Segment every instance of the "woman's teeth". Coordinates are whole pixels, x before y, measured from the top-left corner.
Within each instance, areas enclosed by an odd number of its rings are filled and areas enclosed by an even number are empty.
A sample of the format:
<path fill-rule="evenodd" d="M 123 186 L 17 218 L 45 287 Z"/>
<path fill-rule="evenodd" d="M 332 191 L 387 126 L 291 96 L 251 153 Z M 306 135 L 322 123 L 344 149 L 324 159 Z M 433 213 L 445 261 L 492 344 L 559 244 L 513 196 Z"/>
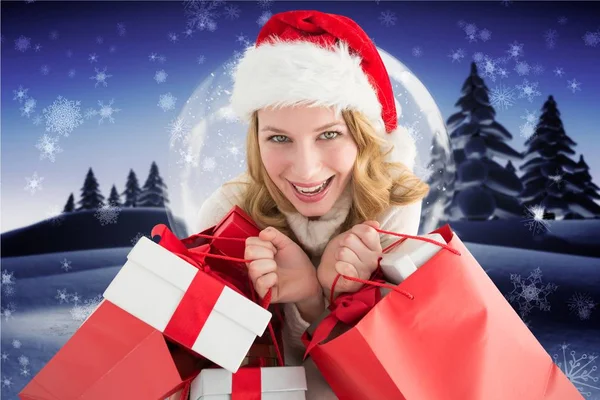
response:
<path fill-rule="evenodd" d="M 308 188 L 301 188 L 297 186 L 292 184 L 297 191 L 302 194 L 316 194 L 322 191 L 325 187 L 329 181 L 329 179 L 320 184 L 320 185 Z"/>

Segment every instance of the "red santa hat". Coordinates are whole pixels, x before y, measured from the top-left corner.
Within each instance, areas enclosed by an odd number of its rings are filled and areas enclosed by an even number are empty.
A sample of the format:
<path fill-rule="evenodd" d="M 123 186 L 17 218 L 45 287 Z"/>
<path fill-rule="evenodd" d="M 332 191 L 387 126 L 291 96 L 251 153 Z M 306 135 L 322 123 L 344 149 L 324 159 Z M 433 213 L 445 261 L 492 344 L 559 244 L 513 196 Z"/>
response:
<path fill-rule="evenodd" d="M 359 111 L 367 117 L 378 134 L 386 140 L 385 151 L 392 144 L 395 150 L 387 156 L 387 161 L 402 162 L 412 171 L 416 155 L 416 146 L 406 129 L 399 127 L 395 100 L 389 76 L 375 45 L 357 23 L 347 17 L 310 10 L 296 10 L 275 14 L 268 20 L 259 33 L 256 43 L 245 51 L 234 72 L 234 85 L 231 100 L 231 107 L 236 115 L 247 122 L 254 111 L 269 106 L 288 106 L 300 104 L 333 107 L 337 110 L 352 109 Z"/>

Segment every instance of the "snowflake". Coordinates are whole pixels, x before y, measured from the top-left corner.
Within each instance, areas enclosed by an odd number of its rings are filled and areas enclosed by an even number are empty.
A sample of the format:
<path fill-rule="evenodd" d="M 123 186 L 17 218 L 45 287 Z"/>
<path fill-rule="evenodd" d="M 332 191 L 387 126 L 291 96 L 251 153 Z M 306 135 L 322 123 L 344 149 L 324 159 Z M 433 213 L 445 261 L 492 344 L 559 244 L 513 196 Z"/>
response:
<path fill-rule="evenodd" d="M 538 82 L 534 82 L 530 83 L 527 79 L 524 79 L 522 84 L 514 86 L 520 90 L 518 98 L 522 98 L 526 97 L 530 103 L 532 102 L 534 97 L 541 96 L 541 91 L 537 90 Z"/>
<path fill-rule="evenodd" d="M 20 366 L 24 367 L 29 365 L 29 358 L 27 356 L 21 355 L 20 357 L 19 355 L 18 361 Z"/>
<path fill-rule="evenodd" d="M 121 22 L 122 23 L 117 23 L 117 31 L 119 36 L 125 36 L 126 34 L 126 28 L 125 24 Z"/>
<path fill-rule="evenodd" d="M 559 67 L 556 67 L 553 72 L 554 72 L 555 76 L 562 77 L 564 74 L 564 69 Z"/>
<path fill-rule="evenodd" d="M 540 205 L 534 205 L 536 206 L 526 207 L 526 217 L 525 224 L 533 234 L 541 233 L 545 231 L 549 231 L 550 221 L 544 219 L 545 209 Z"/>
<path fill-rule="evenodd" d="M 189 38 L 193 36 L 193 29 L 189 28 L 187 28 L 183 33 L 187 39 L 188 38 Z"/>
<path fill-rule="evenodd" d="M 101 71 L 97 68 L 95 68 L 96 75 L 89 78 L 97 81 L 96 82 L 95 87 L 97 87 L 101 82 L 106 88 L 107 84 L 106 80 L 111 77 L 113 76 L 106 73 L 106 67 Z"/>
<path fill-rule="evenodd" d="M 536 110 L 532 111 L 534 112 L 529 112 L 526 108 L 525 113 L 526 114 L 520 117 L 520 118 L 525 120 L 528 123 L 534 125 L 537 121 L 539 116 L 539 112 Z"/>
<path fill-rule="evenodd" d="M 545 69 L 541 64 L 535 64 L 532 69 L 534 74 L 536 75 L 540 75 L 544 73 Z"/>
<path fill-rule="evenodd" d="M 28 191 L 32 194 L 35 194 L 38 190 L 42 190 L 42 186 L 41 184 L 45 178 L 38 176 L 37 170 L 36 172 L 34 172 L 32 177 L 28 178 L 25 178 L 27 182 L 27 183 L 24 189 Z"/>
<path fill-rule="evenodd" d="M 3 289 L 2 293 L 6 295 L 7 296 L 11 296 L 15 294 L 16 292 L 15 286 L 14 285 L 10 285 L 8 286 L 4 286 Z"/>
<path fill-rule="evenodd" d="M 0 360 L 1 358 L 2 362 L 4 362 L 8 360 L 9 356 L 7 353 L 3 352 L 2 352 L 0 356 Z"/>
<path fill-rule="evenodd" d="M 600 44 L 600 31 L 596 32 L 593 32 L 587 31 L 582 38 L 586 46 L 595 47 L 599 44 Z"/>
<path fill-rule="evenodd" d="M 80 101 L 70 101 L 59 95 L 52 105 L 43 110 L 46 120 L 46 132 L 55 132 L 66 137 L 76 128 L 84 122 L 80 112 Z"/>
<path fill-rule="evenodd" d="M 40 159 L 42 160 L 46 158 L 51 162 L 55 162 L 56 158 L 56 154 L 60 153 L 64 150 L 58 145 L 58 138 L 54 137 L 44 134 L 39 140 L 35 147 L 40 151 Z"/>
<path fill-rule="evenodd" d="M 554 354 L 553 359 L 555 363 L 569 379 L 574 386 L 579 390 L 581 394 L 588 397 L 591 396 L 592 392 L 584 390 L 595 389 L 600 389 L 600 385 L 592 385 L 591 382 L 598 383 L 599 377 L 591 375 L 597 370 L 597 365 L 591 366 L 590 364 L 594 363 L 599 356 L 585 353 L 580 357 L 576 359 L 576 352 L 573 350 L 569 352 L 571 359 L 567 360 L 566 350 L 571 345 L 564 343 L 559 347 L 562 351 L 562 359 L 559 354 Z M 589 365 L 591 368 L 587 368 Z"/>
<path fill-rule="evenodd" d="M 569 82 L 568 83 L 567 89 L 568 88 L 574 93 L 577 91 L 581 91 L 581 83 L 579 82 L 575 79 L 567 81 Z"/>
<path fill-rule="evenodd" d="M 36 100 L 32 98 L 28 98 L 27 100 L 26 98 L 24 105 L 20 108 L 21 114 L 21 116 L 24 116 L 28 118 L 32 115 L 31 114 L 35 112 L 36 104 L 37 106 L 37 102 Z"/>
<path fill-rule="evenodd" d="M 172 42 L 174 43 L 178 41 L 178 37 L 176 33 L 170 32 L 168 35 L 168 39 Z"/>
<path fill-rule="evenodd" d="M 528 277 L 524 279 L 518 274 L 511 274 L 510 280 L 515 288 L 506 297 L 510 303 L 516 302 L 518 304 L 521 317 L 527 316 L 532 309 L 538 308 L 542 311 L 550 311 L 550 306 L 547 297 L 559 287 L 553 283 L 543 284 L 541 279 L 542 273 L 539 267 L 530 273 Z"/>
<path fill-rule="evenodd" d="M 188 137 L 189 133 L 190 126 L 186 123 L 184 119 L 180 118 L 176 118 L 178 119 L 173 120 L 168 127 L 169 131 L 170 139 L 170 146 L 173 147 L 178 140 L 184 141 Z"/>
<path fill-rule="evenodd" d="M 225 15 L 227 19 L 235 19 L 239 18 L 240 14 L 240 10 L 239 7 L 230 5 L 230 6 L 225 7 Z"/>
<path fill-rule="evenodd" d="M 388 27 L 392 26 L 396 24 L 397 18 L 395 13 L 389 10 L 387 10 L 380 13 L 379 19 L 382 25 Z"/>
<path fill-rule="evenodd" d="M 130 241 L 132 246 L 135 246 L 139 240 L 143 237 L 147 237 L 149 236 L 142 234 L 144 233 L 138 232 Z"/>
<path fill-rule="evenodd" d="M 46 76 L 47 75 L 50 73 L 50 67 L 49 69 L 48 65 L 43 65 L 40 69 L 41 74 Z"/>
<path fill-rule="evenodd" d="M 207 1 L 203 0 L 201 1 L 186 1 L 185 8 L 185 13 L 188 18 L 187 21 L 187 26 L 202 31 L 207 30 L 213 33 L 217 28 L 216 18 L 218 17 L 217 8 L 221 5 L 216 1 Z"/>
<path fill-rule="evenodd" d="M 42 45 L 40 44 L 36 44 L 34 47 L 35 51 L 38 52 L 42 49 Z"/>
<path fill-rule="evenodd" d="M 99 124 L 103 123 L 106 118 L 109 122 L 114 123 L 115 121 L 112 115 L 122 110 L 117 108 L 113 108 L 114 99 L 111 99 L 108 105 L 103 104 L 103 101 L 98 101 L 99 106 L 100 106 L 99 110 L 94 110 L 93 113 L 95 115 L 100 115 Z"/>
<path fill-rule="evenodd" d="M 72 295 L 71 296 L 71 300 L 74 304 L 78 304 L 80 302 L 81 298 L 77 292 L 76 292 Z"/>
<path fill-rule="evenodd" d="M 258 3 L 261 8 L 269 9 L 273 2 L 273 0 L 258 0 Z"/>
<path fill-rule="evenodd" d="M 90 62 L 91 63 L 96 62 L 98 61 L 98 57 L 95 53 L 91 53 L 93 54 L 90 54 L 88 59 Z"/>
<path fill-rule="evenodd" d="M 272 16 L 272 13 L 269 11 L 264 11 L 261 15 L 256 21 L 258 25 L 262 27 Z"/>
<path fill-rule="evenodd" d="M 179 150 L 180 158 L 177 162 L 177 164 L 181 164 L 183 166 L 190 166 L 197 167 L 198 165 L 198 155 L 194 153 L 192 149 L 188 147 L 187 151 Z"/>
<path fill-rule="evenodd" d="M 49 208 L 46 214 L 50 222 L 53 226 L 59 226 L 63 221 L 65 217 L 65 213 L 62 210 L 60 206 L 56 205 L 50 207 Z"/>
<path fill-rule="evenodd" d="M 576 313 L 581 320 L 589 320 L 590 318 L 592 309 L 596 307 L 598 304 L 594 302 L 590 295 L 586 293 L 575 293 L 568 301 L 568 306 L 572 313 Z"/>
<path fill-rule="evenodd" d="M 27 51 L 30 47 L 31 43 L 31 39 L 27 37 L 21 35 L 18 39 L 15 40 L 15 49 L 19 51 L 23 52 Z"/>
<path fill-rule="evenodd" d="M 41 123 L 43 122 L 43 117 L 41 115 L 37 114 L 32 120 L 33 124 L 37 126 L 42 124 Z"/>
<path fill-rule="evenodd" d="M 104 38 L 101 36 L 97 36 L 96 39 L 96 43 L 99 44 L 103 44 L 104 42 Z"/>
<path fill-rule="evenodd" d="M 156 71 L 154 78 L 156 82 L 160 84 L 165 82 L 168 76 L 168 74 L 163 70 L 159 70 L 161 71 Z"/>
<path fill-rule="evenodd" d="M 423 54 L 423 50 L 418 46 L 417 46 L 412 49 L 412 54 L 413 56 L 418 58 L 422 56 Z"/>
<path fill-rule="evenodd" d="M 72 78 L 75 76 L 76 72 L 74 69 L 70 69 L 68 73 L 68 75 L 71 79 Z"/>
<path fill-rule="evenodd" d="M 487 29 L 482 29 L 479 33 L 479 38 L 484 42 L 485 42 L 491 39 L 492 32 Z"/>
<path fill-rule="evenodd" d="M 448 57 L 451 58 L 453 64 L 456 61 L 460 62 L 465 56 L 464 50 L 461 48 L 457 49 L 459 50 L 451 50 L 450 55 L 449 53 Z"/>
<path fill-rule="evenodd" d="M 524 51 L 523 50 L 524 44 L 514 41 L 513 43 L 509 45 L 509 50 L 507 50 L 508 55 L 509 54 L 510 58 L 516 58 L 520 57 L 524 55 Z"/>
<path fill-rule="evenodd" d="M 20 372 L 21 375 L 24 376 L 28 376 L 30 375 L 30 371 L 29 368 L 25 367 L 21 367 Z"/>
<path fill-rule="evenodd" d="M 163 111 L 171 110 L 175 107 L 175 103 L 177 99 L 178 98 L 174 97 L 170 92 L 162 95 L 160 95 L 158 105 Z"/>
<path fill-rule="evenodd" d="M 16 96 L 12 98 L 14 99 L 12 100 L 18 100 L 19 103 L 22 103 L 22 101 L 27 99 L 28 97 L 27 93 L 29 89 L 25 88 L 25 89 L 21 86 L 23 85 L 19 85 L 19 88 L 15 90 L 13 90 L 13 94 Z"/>
<path fill-rule="evenodd" d="M 507 109 L 514 104 L 514 89 L 508 87 L 501 85 L 491 90 L 490 96 L 490 100 L 492 105 L 497 108 L 503 109 Z"/>
<path fill-rule="evenodd" d="M 15 308 L 15 304 L 11 302 L 12 303 L 9 303 L 7 307 L 4 307 L 0 308 L 0 317 L 4 317 L 6 321 L 13 316 L 16 310 Z"/>
<path fill-rule="evenodd" d="M 524 61 L 519 61 L 515 66 L 514 70 L 518 73 L 519 77 L 520 76 L 528 75 L 530 71 L 530 67 L 528 63 Z"/>
<path fill-rule="evenodd" d="M 1 280 L 0 282 L 3 289 L 7 286 L 9 286 L 15 284 L 15 281 L 13 281 L 14 276 L 14 272 L 9 272 L 5 270 L 4 269 L 1 273 L 0 278 L 1 276 Z"/>
<path fill-rule="evenodd" d="M 109 52 L 112 53 L 116 52 L 116 46 L 112 45 L 109 48 Z"/>
<path fill-rule="evenodd" d="M 4 376 L 3 375 L 1 382 L 2 382 L 1 385 L 2 387 L 6 387 L 8 388 L 12 386 L 12 378 L 11 378 Z"/>
<path fill-rule="evenodd" d="M 82 321 L 86 320 L 89 316 L 99 305 L 103 299 L 101 295 L 97 295 L 97 296 L 91 299 L 85 300 L 83 304 L 75 304 L 73 308 L 70 311 L 72 318 L 76 321 Z"/>
<path fill-rule="evenodd" d="M 149 57 L 149 60 L 153 62 L 157 60 L 158 56 L 156 53 L 151 53 Z"/>
<path fill-rule="evenodd" d="M 11 345 L 12 343 L 13 348 L 20 349 L 22 345 L 22 343 L 21 341 L 17 339 L 13 339 Z"/>
<path fill-rule="evenodd" d="M 209 157 L 205 159 L 204 159 L 202 163 L 202 167 L 201 167 L 204 172 L 213 172 L 216 166 L 216 162 L 214 158 L 213 157 Z"/>
<path fill-rule="evenodd" d="M 478 68 L 481 72 L 481 76 L 489 78 L 493 81 L 496 81 L 496 76 L 498 72 L 498 65 L 497 67 L 498 62 L 492 59 L 488 56 L 484 56 L 483 60 L 478 63 Z"/>
<path fill-rule="evenodd" d="M 560 25 L 564 25 L 567 24 L 568 20 L 568 18 L 564 16 L 560 16 L 557 21 Z"/>
<path fill-rule="evenodd" d="M 205 62 L 206 58 L 204 55 L 200 55 L 197 59 L 198 64 L 203 64 Z"/>
<path fill-rule="evenodd" d="M 100 222 L 102 226 L 110 224 L 116 224 L 117 222 L 118 216 L 121 210 L 117 207 L 110 205 L 104 205 L 97 210 L 94 215 Z"/>
<path fill-rule="evenodd" d="M 554 48 L 556 43 L 556 39 L 558 38 L 558 33 L 556 30 L 552 29 L 548 29 L 544 34 L 545 44 L 546 42 L 546 47 L 550 49 Z"/>
<path fill-rule="evenodd" d="M 557 169 L 555 174 L 551 175 L 548 175 L 548 179 L 553 182 L 549 185 L 551 186 L 556 185 L 560 189 L 561 186 L 564 182 L 563 177 L 564 179 L 564 174 L 562 170 L 558 169 Z"/>
<path fill-rule="evenodd" d="M 49 37 L 52 40 L 57 40 L 59 38 L 59 34 L 58 31 L 54 30 L 50 32 Z"/>
<path fill-rule="evenodd" d="M 476 34 L 478 29 L 476 25 L 472 23 L 469 23 L 464 25 L 463 29 L 466 35 L 472 35 Z"/>
<path fill-rule="evenodd" d="M 61 269 L 62 269 L 66 272 L 68 272 L 72 268 L 71 263 L 73 263 L 65 258 L 60 262 L 61 264 Z"/>
<path fill-rule="evenodd" d="M 57 294 L 55 297 L 59 302 L 60 304 L 64 303 L 68 303 L 69 299 L 66 289 L 59 289 L 57 290 Z"/>

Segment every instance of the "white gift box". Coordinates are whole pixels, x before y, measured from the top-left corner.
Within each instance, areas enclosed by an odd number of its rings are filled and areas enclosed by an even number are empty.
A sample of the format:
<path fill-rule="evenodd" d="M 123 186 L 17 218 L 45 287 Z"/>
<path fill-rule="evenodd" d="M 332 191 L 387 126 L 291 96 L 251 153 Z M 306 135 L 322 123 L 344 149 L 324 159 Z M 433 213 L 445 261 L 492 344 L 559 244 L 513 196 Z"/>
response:
<path fill-rule="evenodd" d="M 407 239 L 387 253 L 383 254 L 380 265 L 386 279 L 390 282 L 395 284 L 399 284 L 407 278 L 442 249 L 439 245 L 415 239 Z M 439 243 L 447 244 L 440 234 L 434 233 L 421 236 L 426 238 L 431 239 Z"/>
<path fill-rule="evenodd" d="M 305 393 L 307 389 L 306 373 L 304 367 L 300 366 L 293 367 L 266 367 L 260 368 L 262 400 L 305 400 Z M 230 400 L 232 391 L 232 382 L 233 378 L 231 373 L 223 369 L 213 369 L 209 368 L 201 371 L 199 375 L 192 382 L 190 390 L 190 400 Z"/>
<path fill-rule="evenodd" d="M 163 332 L 197 273 L 203 273 L 195 267 L 146 237 L 142 237 L 136 244 L 127 256 L 128 260 L 115 277 L 104 293 L 104 298 L 158 330 Z M 262 336 L 271 318 L 270 312 L 226 286 L 225 285 L 204 325 L 190 349 L 231 372 L 237 371 L 257 336 Z"/>

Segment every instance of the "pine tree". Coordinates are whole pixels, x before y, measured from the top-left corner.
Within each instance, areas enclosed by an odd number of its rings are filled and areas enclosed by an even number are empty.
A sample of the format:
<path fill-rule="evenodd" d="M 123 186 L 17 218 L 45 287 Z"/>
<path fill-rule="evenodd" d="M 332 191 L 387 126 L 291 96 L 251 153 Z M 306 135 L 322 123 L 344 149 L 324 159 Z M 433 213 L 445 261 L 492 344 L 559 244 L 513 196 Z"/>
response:
<path fill-rule="evenodd" d="M 90 168 L 86 176 L 83 187 L 81 189 L 81 198 L 78 203 L 80 205 L 76 210 L 94 210 L 103 206 L 104 204 L 104 197 L 101 193 L 99 189 L 99 185 L 93 173 L 92 168 Z"/>
<path fill-rule="evenodd" d="M 523 172 L 521 179 L 524 187 L 520 197 L 526 207 L 543 206 L 545 219 L 551 219 L 572 218 L 584 216 L 592 218 L 597 214 L 598 206 L 584 194 L 589 188 L 585 171 L 589 168 L 585 162 L 577 163 L 570 158 L 576 152 L 571 148 L 578 145 L 566 134 L 555 99 L 550 95 L 542 108 L 542 114 L 539 119 L 533 135 L 525 143 L 527 149 L 525 153 L 524 163 L 520 168 Z"/>
<path fill-rule="evenodd" d="M 600 218 L 600 206 L 594 201 L 600 200 L 599 187 L 593 183 L 591 175 L 589 173 L 589 167 L 585 161 L 583 155 L 580 155 L 577 171 L 573 175 L 572 179 L 579 187 L 584 188 L 582 192 L 568 195 L 570 206 L 570 211 L 563 218 L 568 219 L 595 218 Z M 560 184 L 560 178 L 554 177 L 558 184 Z"/>
<path fill-rule="evenodd" d="M 517 198 L 522 189 L 522 185 L 516 174 L 498 164 L 494 159 L 506 159 L 519 162 L 523 156 L 504 142 L 512 140 L 512 135 L 499 123 L 495 120 L 496 113 L 489 100 L 489 90 L 478 73 L 476 64 L 472 62 L 470 75 L 465 81 L 461 90 L 462 95 L 455 105 L 462 109 L 448 118 L 447 122 L 456 169 L 453 197 L 446 212 L 451 219 L 483 220 L 501 218 L 522 218 L 522 208 Z"/>
<path fill-rule="evenodd" d="M 168 201 L 166 191 L 166 186 L 159 174 L 158 168 L 155 162 L 152 163 L 148 177 L 141 192 L 138 203 L 138 207 L 164 207 Z"/>
<path fill-rule="evenodd" d="M 72 192 L 69 197 L 65 206 L 64 205 L 63 213 L 73 212 L 75 208 L 74 200 L 74 196 Z"/>
<path fill-rule="evenodd" d="M 113 184 L 108 200 L 108 204 L 113 207 L 121 207 L 122 205 L 120 200 L 120 196 L 114 184 Z"/>
<path fill-rule="evenodd" d="M 138 200 L 141 192 L 137 178 L 135 173 L 131 168 L 127 178 L 124 192 L 122 194 L 125 198 L 124 207 L 137 207 Z"/>

